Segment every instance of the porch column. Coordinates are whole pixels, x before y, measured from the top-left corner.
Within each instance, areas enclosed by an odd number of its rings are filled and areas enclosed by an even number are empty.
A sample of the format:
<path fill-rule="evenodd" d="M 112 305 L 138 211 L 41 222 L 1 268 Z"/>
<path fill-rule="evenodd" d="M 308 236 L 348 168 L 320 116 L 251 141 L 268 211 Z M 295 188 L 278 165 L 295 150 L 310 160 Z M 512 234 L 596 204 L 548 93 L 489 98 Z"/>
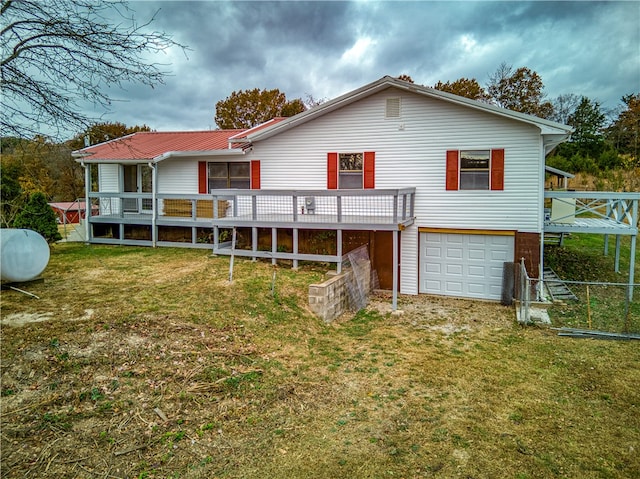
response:
<path fill-rule="evenodd" d="M 634 280 L 635 258 L 636 254 L 637 234 L 632 236 L 631 235 L 630 254 L 629 286 L 628 295 L 630 304 L 633 299 Z M 636 198 L 633 202 L 631 210 L 632 214 L 631 215 L 631 225 L 638 225 L 639 215 L 639 202 Z"/>
<path fill-rule="evenodd" d="M 393 251 L 392 272 L 393 276 L 392 285 L 392 311 L 397 311 L 398 285 L 398 266 L 399 262 L 398 253 L 398 231 L 394 229 L 393 234 Z"/>
<path fill-rule="evenodd" d="M 543 226 L 540 237 L 540 254 L 539 271 L 538 275 L 539 277 L 539 281 L 537 287 L 537 298 L 540 302 L 545 300 L 544 289 L 544 245 L 545 237 L 544 226 Z"/>
<path fill-rule="evenodd" d="M 90 235 L 91 230 L 90 225 L 90 217 L 92 213 L 92 206 L 90 202 L 89 194 L 91 189 L 91 164 L 84 164 L 83 162 L 85 177 L 85 238 L 85 242 L 90 244 L 91 240 Z"/>
<path fill-rule="evenodd" d="M 637 239 L 637 235 L 631 236 L 630 255 L 630 260 L 629 283 L 629 290 L 628 292 L 629 302 L 632 302 L 633 298 L 634 280 L 635 258 L 636 245 Z"/>
<path fill-rule="evenodd" d="M 152 246 L 155 248 L 157 245 L 157 239 L 158 235 L 157 226 L 157 212 L 158 214 L 157 205 L 157 167 L 151 162 L 147 164 L 152 171 L 152 222 L 151 226 L 152 240 Z"/>
<path fill-rule="evenodd" d="M 272 228 L 272 265 L 276 266 L 277 262 L 276 256 L 277 252 L 277 228 L 273 227 L 275 228 Z"/>
<path fill-rule="evenodd" d="M 337 267 L 337 272 L 339 275 L 342 271 L 342 255 L 343 257 L 342 248 L 342 230 L 338 229 L 336 233 L 336 243 L 337 250 L 336 248 L 338 258 Z"/>

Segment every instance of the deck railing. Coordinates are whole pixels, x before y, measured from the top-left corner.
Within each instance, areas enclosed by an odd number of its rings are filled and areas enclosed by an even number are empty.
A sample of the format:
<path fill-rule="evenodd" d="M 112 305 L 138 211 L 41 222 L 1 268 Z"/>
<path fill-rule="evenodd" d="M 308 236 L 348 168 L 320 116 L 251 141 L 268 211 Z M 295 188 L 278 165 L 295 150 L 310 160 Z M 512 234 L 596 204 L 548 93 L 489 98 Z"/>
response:
<path fill-rule="evenodd" d="M 550 203 L 545 220 L 545 231 L 558 232 L 567 231 L 567 227 L 573 224 L 579 224 L 582 219 L 588 220 L 594 228 L 594 232 L 601 233 L 609 233 L 611 228 L 616 228 L 622 231 L 626 230 L 626 234 L 638 234 L 638 222 L 640 193 L 620 192 L 553 191 L 545 191 L 545 197 Z"/>
<path fill-rule="evenodd" d="M 93 192 L 89 194 L 90 201 L 97 209 L 100 218 L 94 218 L 93 221 L 106 221 L 110 219 L 138 219 L 159 220 L 163 222 L 180 221 L 200 222 L 215 226 L 285 226 L 292 223 L 307 223 L 311 228 L 331 224 L 380 225 L 395 225 L 410 224 L 414 220 L 415 188 L 400 189 L 335 190 L 215 190 L 206 195 L 165 194 L 137 193 L 117 193 Z"/>

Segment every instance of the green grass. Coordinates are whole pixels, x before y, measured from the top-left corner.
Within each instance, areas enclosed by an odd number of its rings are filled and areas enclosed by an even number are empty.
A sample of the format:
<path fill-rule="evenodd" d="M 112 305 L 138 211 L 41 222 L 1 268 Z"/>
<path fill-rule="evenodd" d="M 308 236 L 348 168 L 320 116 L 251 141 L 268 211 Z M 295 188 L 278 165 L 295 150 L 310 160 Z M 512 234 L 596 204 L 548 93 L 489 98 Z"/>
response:
<path fill-rule="evenodd" d="M 615 237 L 609 237 L 609 255 L 604 255 L 604 235 L 580 234 L 567 237 L 562 247 L 554 246 L 545 246 L 545 261 L 563 280 L 594 283 L 588 286 L 581 284 L 568 284 L 580 301 L 555 306 L 549 310 L 556 325 L 616 332 L 625 332 L 640 333 L 640 287 L 634 287 L 632 301 L 628 300 L 629 289 L 626 285 L 629 281 L 630 249 L 630 237 L 622 237 L 620 252 L 619 272 L 615 273 Z M 634 272 L 634 283 L 640 283 L 640 263 L 636 258 Z M 613 283 L 617 285 L 600 285 L 595 283 Z"/>
<path fill-rule="evenodd" d="M 229 258 L 214 258 L 202 250 L 91 247 L 75 244 L 56 245 L 42 282 L 28 286 L 40 301 L 14 292 L 2 292 L 2 315 L 53 313 L 51 320 L 17 327 L 3 325 L 0 338 L 2 373 L 2 473 L 5 478 L 31 477 L 264 478 L 382 478 L 463 477 L 486 478 L 630 478 L 640 470 L 639 362 L 640 349 L 636 343 L 562 339 L 549 329 L 518 326 L 512 309 L 493 304 L 431 297 L 399 297 L 405 315 L 389 315 L 371 307 L 327 325 L 307 311 L 308 285 L 323 280 L 323 268 L 277 269 L 266 263 L 236 260 L 233 283 L 228 282 Z"/>

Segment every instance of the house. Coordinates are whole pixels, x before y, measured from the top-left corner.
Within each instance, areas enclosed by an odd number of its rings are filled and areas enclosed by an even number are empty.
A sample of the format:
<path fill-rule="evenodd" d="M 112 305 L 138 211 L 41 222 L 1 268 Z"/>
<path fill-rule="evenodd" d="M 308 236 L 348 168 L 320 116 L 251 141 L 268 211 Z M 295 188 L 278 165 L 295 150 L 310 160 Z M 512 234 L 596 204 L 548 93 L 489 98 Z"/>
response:
<path fill-rule="evenodd" d="M 86 203 L 83 201 L 76 201 L 72 202 L 59 202 L 49 203 L 49 204 L 56 214 L 58 218 L 58 222 L 61 224 L 76 224 L 80 222 L 80 219 L 84 219 L 84 213 L 86 210 Z M 97 214 L 98 210 L 96 206 L 93 209 L 93 214 Z"/>
<path fill-rule="evenodd" d="M 503 264 L 524 258 L 529 275 L 537 278 L 543 257 L 545 156 L 572 134 L 569 126 L 489 105 L 386 76 L 365 86 L 289 118 L 278 118 L 250 130 L 168 133 L 143 132 L 73 152 L 85 168 L 86 185 L 98 185 L 97 191 L 87 189 L 87 201 L 99 206 L 99 213 L 87 222 L 87 237 L 93 242 L 121 244 L 174 245 L 211 248 L 215 254 L 291 260 L 331 261 L 339 268 L 345 251 L 366 241 L 370 246 L 373 267 L 380 272 L 382 286 L 397 292 L 408 294 L 424 293 L 493 300 L 501 299 Z M 630 230 L 626 225 L 610 233 L 637 235 L 637 218 Z M 320 249 L 313 249 L 313 237 L 327 240 Z"/>

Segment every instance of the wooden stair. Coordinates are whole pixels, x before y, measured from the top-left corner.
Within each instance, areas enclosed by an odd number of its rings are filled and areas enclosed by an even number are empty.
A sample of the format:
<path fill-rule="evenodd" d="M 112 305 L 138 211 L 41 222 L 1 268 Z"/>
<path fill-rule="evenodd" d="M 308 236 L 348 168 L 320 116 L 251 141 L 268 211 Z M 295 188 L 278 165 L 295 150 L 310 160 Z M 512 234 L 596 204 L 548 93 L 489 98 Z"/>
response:
<path fill-rule="evenodd" d="M 555 245 L 562 246 L 563 244 L 565 233 L 549 233 L 545 232 L 544 237 L 544 244 L 547 245 Z"/>

